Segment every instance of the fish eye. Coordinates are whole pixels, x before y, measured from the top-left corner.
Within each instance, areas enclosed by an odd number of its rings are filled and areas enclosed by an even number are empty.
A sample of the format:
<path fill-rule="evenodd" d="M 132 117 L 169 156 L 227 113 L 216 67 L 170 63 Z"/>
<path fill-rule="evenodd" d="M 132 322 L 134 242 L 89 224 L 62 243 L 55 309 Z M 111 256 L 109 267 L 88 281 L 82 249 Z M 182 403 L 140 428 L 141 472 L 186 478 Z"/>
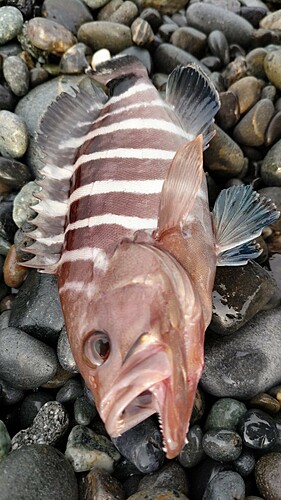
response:
<path fill-rule="evenodd" d="M 99 331 L 95 331 L 90 334 L 86 340 L 84 346 L 84 354 L 91 364 L 95 366 L 99 366 L 103 364 L 108 358 L 110 354 L 110 342 L 109 337 L 106 332 Z"/>

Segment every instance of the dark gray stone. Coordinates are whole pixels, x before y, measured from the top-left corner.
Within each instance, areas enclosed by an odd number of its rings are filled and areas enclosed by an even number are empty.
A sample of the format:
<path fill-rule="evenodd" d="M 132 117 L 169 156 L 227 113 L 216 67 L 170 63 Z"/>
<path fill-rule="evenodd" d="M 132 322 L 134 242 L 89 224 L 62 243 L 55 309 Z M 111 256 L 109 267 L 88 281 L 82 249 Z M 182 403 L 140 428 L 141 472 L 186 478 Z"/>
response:
<path fill-rule="evenodd" d="M 1 495 L 2 500 L 33 500 L 48 500 L 52 499 L 69 500 L 78 500 L 78 491 L 76 478 L 73 469 L 62 453 L 51 446 L 33 444 L 11 452 L 0 464 L 0 473 Z"/>
<path fill-rule="evenodd" d="M 33 389 L 49 381 L 54 375 L 58 368 L 57 358 L 53 349 L 22 331 L 18 329 L 10 327 L 0 331 L 0 376 L 10 384 L 20 389 Z"/>
<path fill-rule="evenodd" d="M 185 66 L 192 63 L 202 66 L 198 59 L 191 54 L 182 49 L 171 44 L 165 43 L 161 43 L 157 48 L 154 54 L 154 63 L 157 71 L 169 74 L 176 66 L 180 64 Z M 209 71 L 205 66 L 204 68 L 205 72 L 209 73 Z"/>
<path fill-rule="evenodd" d="M 188 468 L 192 468 L 200 462 L 204 456 L 204 451 L 202 445 L 202 440 L 203 434 L 200 426 L 196 424 L 190 428 L 187 434 L 187 443 L 183 447 L 178 457 L 178 459 L 182 466 Z"/>
<path fill-rule="evenodd" d="M 213 500 L 217 499 L 224 500 L 234 500 L 232 499 L 243 500 L 245 497 L 245 484 L 243 479 L 238 473 L 230 471 L 226 471 L 222 472 L 219 472 L 208 484 L 206 489 L 202 500 Z"/>
<path fill-rule="evenodd" d="M 44 0 L 42 7 L 42 16 L 48 19 L 56 22 L 62 25 L 66 28 L 70 30 L 74 34 L 76 34 L 80 26 L 84 23 L 92 21 L 93 19 L 92 15 L 82 0 L 60 0 L 59 2 L 56 0 Z"/>
<path fill-rule="evenodd" d="M 225 429 L 213 429 L 206 432 L 203 437 L 202 444 L 205 453 L 213 459 L 222 462 L 230 462 L 236 459 L 240 456 L 242 449 L 242 440 L 239 434 L 233 431 Z"/>
<path fill-rule="evenodd" d="M 245 445 L 250 448 L 261 451 L 271 450 L 278 438 L 278 432 L 276 424 L 272 417 L 263 411 L 258 409 L 252 409 L 247 411 L 241 420 L 239 427 L 239 431 Z"/>
<path fill-rule="evenodd" d="M 239 422 L 247 410 L 246 406 L 243 402 L 230 398 L 221 398 L 213 404 L 209 413 L 206 420 L 204 427 L 205 431 L 215 429 L 225 429 L 236 431 L 239 423 Z"/>
<path fill-rule="evenodd" d="M 27 395 L 22 402 L 20 408 L 20 422 L 22 429 L 24 429 L 31 426 L 34 419 L 43 405 L 50 401 L 54 399 L 54 397 L 51 392 L 48 392 L 43 390 L 39 390 L 35 392 Z"/>
<path fill-rule="evenodd" d="M 202 387 L 211 394 L 221 397 L 236 397 L 240 399 L 248 399 L 280 382 L 281 378 L 281 368 L 279 356 L 281 337 L 280 308 L 259 313 L 234 335 L 222 337 L 211 333 L 207 333 L 205 347 L 205 368 L 201 380 Z"/>
<path fill-rule="evenodd" d="M 40 340 L 49 342 L 53 344 L 57 342 L 60 333 L 64 325 L 64 320 L 58 294 L 56 276 L 39 273 L 36 270 L 32 270 L 27 277 L 18 294 L 14 302 L 12 309 L 9 326 L 21 329 Z"/>
<path fill-rule="evenodd" d="M 0 400 L 1 404 L 6 406 L 10 405 L 14 405 L 21 401 L 23 399 L 24 395 L 24 391 L 20 389 L 14 387 L 10 385 L 4 380 L 0 379 Z"/>
<path fill-rule="evenodd" d="M 158 489 L 176 490 L 188 496 L 188 484 L 186 474 L 184 470 L 178 463 L 174 462 L 170 462 L 163 466 L 160 470 L 153 473 L 144 477 L 139 483 L 138 487 L 138 491 L 151 490 Z"/>
<path fill-rule="evenodd" d="M 12 190 L 17 190 L 21 188 L 26 183 L 31 180 L 31 174 L 28 167 L 24 164 L 20 162 L 13 159 L 6 158 L 0 157 L 0 183 L 5 186 L 6 186 Z"/>
<path fill-rule="evenodd" d="M 64 326 L 61 331 L 61 332 L 59 336 L 57 347 L 57 353 L 59 361 L 63 369 L 71 373 L 78 373 L 78 369 L 75 362 L 71 349 L 65 326 Z"/>

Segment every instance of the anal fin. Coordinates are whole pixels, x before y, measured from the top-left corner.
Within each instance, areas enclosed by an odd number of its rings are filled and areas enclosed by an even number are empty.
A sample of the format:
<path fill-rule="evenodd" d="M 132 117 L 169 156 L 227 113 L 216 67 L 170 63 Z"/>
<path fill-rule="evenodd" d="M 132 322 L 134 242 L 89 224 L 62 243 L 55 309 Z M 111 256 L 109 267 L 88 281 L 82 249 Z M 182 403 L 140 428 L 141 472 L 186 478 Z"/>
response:
<path fill-rule="evenodd" d="M 257 258 L 260 253 L 259 247 L 252 241 L 260 235 L 264 227 L 268 226 L 278 219 L 280 214 L 271 200 L 261 196 L 250 186 L 236 186 L 222 191 L 216 200 L 212 215 L 213 217 L 213 228 L 215 237 L 217 254 L 218 258 L 217 265 L 242 265 L 247 263 L 251 259 Z"/>

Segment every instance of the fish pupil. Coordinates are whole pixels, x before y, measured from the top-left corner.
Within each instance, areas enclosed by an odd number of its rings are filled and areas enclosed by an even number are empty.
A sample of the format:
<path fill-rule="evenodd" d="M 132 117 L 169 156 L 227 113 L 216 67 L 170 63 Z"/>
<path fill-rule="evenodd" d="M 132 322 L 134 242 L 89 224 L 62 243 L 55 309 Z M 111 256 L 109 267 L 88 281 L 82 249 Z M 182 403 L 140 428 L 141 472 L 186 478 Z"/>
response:
<path fill-rule="evenodd" d="M 97 353 L 104 361 L 108 358 L 110 349 L 110 346 L 108 340 L 105 338 L 101 338 L 95 341 L 95 349 Z"/>

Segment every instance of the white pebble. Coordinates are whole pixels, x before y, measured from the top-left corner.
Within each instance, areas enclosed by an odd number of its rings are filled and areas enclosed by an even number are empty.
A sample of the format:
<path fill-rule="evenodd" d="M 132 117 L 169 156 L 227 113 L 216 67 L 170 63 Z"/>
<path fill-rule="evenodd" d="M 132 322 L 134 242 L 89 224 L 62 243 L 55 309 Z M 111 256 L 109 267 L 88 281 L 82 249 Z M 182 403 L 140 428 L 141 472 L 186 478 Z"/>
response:
<path fill-rule="evenodd" d="M 108 49 L 101 49 L 99 50 L 93 54 L 92 58 L 91 63 L 92 68 L 95 70 L 99 64 L 100 64 L 111 59 L 111 55 Z"/>

